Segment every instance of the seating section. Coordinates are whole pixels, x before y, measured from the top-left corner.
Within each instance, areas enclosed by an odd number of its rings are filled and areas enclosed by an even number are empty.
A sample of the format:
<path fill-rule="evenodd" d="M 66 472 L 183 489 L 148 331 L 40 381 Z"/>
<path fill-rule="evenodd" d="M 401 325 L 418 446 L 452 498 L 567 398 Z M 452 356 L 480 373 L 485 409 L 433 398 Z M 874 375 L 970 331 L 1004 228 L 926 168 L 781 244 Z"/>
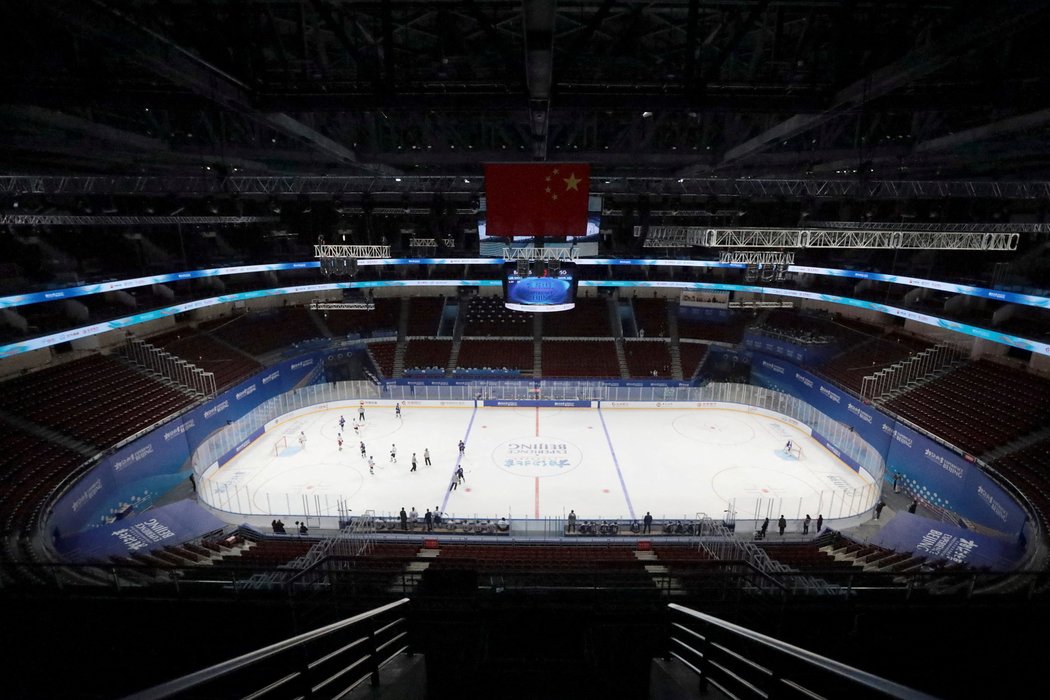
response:
<path fill-rule="evenodd" d="M 463 336 L 533 336 L 532 314 L 509 310 L 500 297 L 478 297 L 469 298 Z"/>
<path fill-rule="evenodd" d="M 27 534 L 32 525 L 32 516 L 44 505 L 43 498 L 67 475 L 86 458 L 63 447 L 45 441 L 10 424 L 0 423 L 0 517 L 5 533 L 22 535 Z"/>
<path fill-rule="evenodd" d="M 199 334 L 187 329 L 149 338 L 148 342 L 192 363 L 205 371 L 214 373 L 217 389 L 221 391 L 243 381 L 260 369 L 262 365 L 205 334 Z"/>
<path fill-rule="evenodd" d="M 666 299 L 660 298 L 650 299 L 636 298 L 632 301 L 636 323 L 639 333 L 639 337 L 668 337 L 668 315 Z"/>
<path fill-rule="evenodd" d="M 407 342 L 404 357 L 404 367 L 406 371 L 414 369 L 425 370 L 436 370 L 444 373 L 449 361 L 452 345 L 452 340 L 434 339 L 415 339 Z"/>
<path fill-rule="evenodd" d="M 624 345 L 625 356 L 630 376 L 641 378 L 671 378 L 671 360 L 669 344 L 665 341 L 625 340 Z"/>
<path fill-rule="evenodd" d="M 530 340 L 513 341 L 503 340 L 462 340 L 457 360 L 457 371 L 468 372 L 473 369 L 495 369 L 506 368 L 513 371 L 524 372 L 532 372 L 534 363 L 533 356 L 534 343 Z"/>
<path fill-rule="evenodd" d="M 578 298 L 574 309 L 546 314 L 542 316 L 543 337 L 611 337 L 610 319 L 607 300 L 603 298 Z"/>
<path fill-rule="evenodd" d="M 547 377 L 608 377 L 619 378 L 620 374 L 615 344 L 613 341 L 556 341 L 544 340 L 542 344 L 542 376 Z"/>
<path fill-rule="evenodd" d="M 507 585 L 539 583 L 545 586 L 578 586 L 618 588 L 624 587 L 648 589 L 655 588 L 652 579 L 629 545 L 590 546 L 497 545 L 449 544 L 442 543 L 439 556 L 430 560 L 430 570 L 470 570 L 482 575 L 502 577 Z"/>
<path fill-rule="evenodd" d="M 372 311 L 364 310 L 345 310 L 321 312 L 324 322 L 334 337 L 338 338 L 353 334 L 366 337 L 379 331 L 397 332 L 400 300 L 381 298 L 375 300 L 375 307 Z"/>
<path fill-rule="evenodd" d="M 188 406 L 193 401 L 190 397 L 136 370 L 113 356 L 94 355 L 87 358 L 46 369 L 5 382 L 0 397 L 0 408 L 33 422 L 50 427 L 97 447 L 106 447 L 163 419 Z"/>
<path fill-rule="evenodd" d="M 949 442 L 978 455 L 1047 424 L 1050 419 L 1050 381 L 1034 375 L 987 361 L 979 362 L 955 369 L 938 379 L 897 397 L 886 404 L 887 408 Z"/>
<path fill-rule="evenodd" d="M 992 466 L 1022 490 L 1032 503 L 1045 531 L 1050 522 L 1050 438 L 1046 438 L 1028 446 L 1005 455 L 996 460 Z"/>
<path fill-rule="evenodd" d="M 716 323 L 690 319 L 678 318 L 679 334 L 681 338 L 697 339 L 734 345 L 739 343 L 743 340 L 744 324 L 738 320 L 732 320 L 727 323 Z"/>
<path fill-rule="evenodd" d="M 216 336 L 252 355 L 262 355 L 285 348 L 297 342 L 320 337 L 323 334 L 304 307 L 287 307 L 259 312 L 250 312 L 216 328 L 213 332 Z"/>
<path fill-rule="evenodd" d="M 437 334 L 445 301 L 443 297 L 418 297 L 410 299 L 407 323 L 407 336 L 433 336 Z"/>
<path fill-rule="evenodd" d="M 385 378 L 389 378 L 393 377 L 393 371 L 396 348 L 396 342 L 391 340 L 369 343 L 368 347 L 368 351 L 374 360 L 379 371 Z"/>
<path fill-rule="evenodd" d="M 684 380 L 689 380 L 694 377 L 706 358 L 708 351 L 708 346 L 703 344 L 691 343 L 680 343 L 679 348 Z"/>
<path fill-rule="evenodd" d="M 925 341 L 898 334 L 892 334 L 882 338 L 876 338 L 856 346 L 838 355 L 818 370 L 833 381 L 850 389 L 858 394 L 862 391 L 863 378 L 879 370 L 906 359 L 912 354 L 925 350 L 932 346 Z"/>

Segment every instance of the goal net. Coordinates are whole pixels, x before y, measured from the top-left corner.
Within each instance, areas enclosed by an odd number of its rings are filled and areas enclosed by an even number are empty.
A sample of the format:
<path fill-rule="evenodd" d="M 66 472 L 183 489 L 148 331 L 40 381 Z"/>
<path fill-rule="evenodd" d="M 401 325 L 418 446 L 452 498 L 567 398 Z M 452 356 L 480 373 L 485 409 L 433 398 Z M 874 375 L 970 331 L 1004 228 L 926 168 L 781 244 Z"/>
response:
<path fill-rule="evenodd" d="M 790 448 L 785 450 L 786 454 L 790 457 L 796 460 L 801 460 L 803 457 L 803 452 L 801 446 L 796 444 L 792 444 Z"/>
<path fill-rule="evenodd" d="M 276 441 L 274 448 L 274 456 L 280 456 L 282 451 L 288 446 L 287 440 L 287 436 L 282 436 Z"/>

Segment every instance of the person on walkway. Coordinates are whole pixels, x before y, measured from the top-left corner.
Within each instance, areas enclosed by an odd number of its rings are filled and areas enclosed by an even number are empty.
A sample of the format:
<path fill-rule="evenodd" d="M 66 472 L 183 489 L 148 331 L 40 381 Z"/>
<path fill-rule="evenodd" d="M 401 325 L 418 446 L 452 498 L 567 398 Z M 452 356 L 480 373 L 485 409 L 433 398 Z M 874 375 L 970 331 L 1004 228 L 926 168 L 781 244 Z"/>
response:
<path fill-rule="evenodd" d="M 782 513 L 778 521 L 778 525 L 779 531 L 780 536 L 783 536 L 787 525 L 786 519 Z"/>
<path fill-rule="evenodd" d="M 418 513 L 414 506 L 409 513 L 409 518 L 413 531 L 418 523 Z"/>
<path fill-rule="evenodd" d="M 424 518 L 425 525 L 427 533 L 433 531 L 433 515 L 431 511 L 427 508 Z"/>
<path fill-rule="evenodd" d="M 824 519 L 823 518 L 822 514 L 818 514 L 818 517 L 816 523 L 816 534 L 819 534 L 821 532 Z"/>
<path fill-rule="evenodd" d="M 402 507 L 399 514 L 401 529 L 406 531 L 408 527 L 407 522 L 407 514 L 403 506 Z"/>
<path fill-rule="evenodd" d="M 899 484 L 900 476 L 899 472 L 894 472 L 892 482 L 892 487 L 893 493 L 899 493 Z"/>
<path fill-rule="evenodd" d="M 577 518 L 574 510 L 570 510 L 567 519 L 567 532 L 574 533 L 576 532 L 576 520 Z"/>
<path fill-rule="evenodd" d="M 880 519 L 881 513 L 886 504 L 883 500 L 880 500 L 875 507 L 875 519 L 878 520 Z"/>
<path fill-rule="evenodd" d="M 411 463 L 411 467 L 410 472 L 416 472 L 417 470 L 417 458 L 415 453 L 412 454 Z"/>
<path fill-rule="evenodd" d="M 424 458 L 424 462 L 426 466 L 431 466 L 431 461 L 430 457 L 429 448 L 425 448 L 423 456 Z"/>
<path fill-rule="evenodd" d="M 809 535 L 809 529 L 811 521 L 811 516 L 807 513 L 803 521 L 803 535 Z"/>
<path fill-rule="evenodd" d="M 652 514 L 648 511 L 647 512 L 643 519 L 643 534 L 651 534 L 651 528 L 653 520 Z"/>
<path fill-rule="evenodd" d="M 769 519 L 770 518 L 766 517 L 761 525 L 760 530 L 761 539 L 765 539 L 768 530 L 769 524 Z"/>
<path fill-rule="evenodd" d="M 908 507 L 908 513 L 915 514 L 917 509 L 918 503 L 917 499 L 913 499 L 912 503 Z"/>

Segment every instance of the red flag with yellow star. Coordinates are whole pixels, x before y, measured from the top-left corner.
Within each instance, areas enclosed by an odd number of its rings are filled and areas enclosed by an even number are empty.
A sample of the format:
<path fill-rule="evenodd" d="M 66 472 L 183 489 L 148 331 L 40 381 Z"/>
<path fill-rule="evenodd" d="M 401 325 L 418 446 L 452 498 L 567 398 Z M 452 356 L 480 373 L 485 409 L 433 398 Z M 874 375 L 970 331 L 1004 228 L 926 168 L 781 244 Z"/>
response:
<path fill-rule="evenodd" d="M 486 223 L 488 236 L 548 236 L 552 237 L 581 236 L 586 234 L 587 222 L 590 168 L 588 164 L 574 163 L 529 163 L 525 164 L 485 164 L 485 181 L 487 204 Z"/>

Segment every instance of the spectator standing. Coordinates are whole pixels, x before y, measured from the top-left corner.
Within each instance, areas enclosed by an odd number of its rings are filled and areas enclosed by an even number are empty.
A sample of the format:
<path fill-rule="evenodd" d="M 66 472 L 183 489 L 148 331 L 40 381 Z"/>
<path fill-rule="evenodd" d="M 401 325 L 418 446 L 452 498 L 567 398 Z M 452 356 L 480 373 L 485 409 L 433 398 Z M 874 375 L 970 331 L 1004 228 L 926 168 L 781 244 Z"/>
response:
<path fill-rule="evenodd" d="M 651 528 L 653 520 L 651 513 L 647 511 L 647 512 L 643 519 L 643 534 L 651 534 Z"/>
<path fill-rule="evenodd" d="M 407 514 L 403 506 L 399 514 L 401 529 L 403 530 L 407 530 Z"/>
<path fill-rule="evenodd" d="M 819 534 L 822 529 L 822 525 L 824 520 L 822 514 L 818 514 L 818 517 L 816 523 L 816 533 Z"/>
<path fill-rule="evenodd" d="M 811 516 L 807 513 L 804 519 L 803 524 L 803 535 L 809 534 L 809 529 L 811 521 Z"/>
<path fill-rule="evenodd" d="M 783 536 L 786 529 L 786 524 L 787 526 L 786 519 L 782 513 L 778 521 L 778 527 L 780 536 Z"/>
<path fill-rule="evenodd" d="M 576 533 L 576 515 L 574 510 L 570 510 L 570 512 L 567 518 L 567 532 Z"/>

